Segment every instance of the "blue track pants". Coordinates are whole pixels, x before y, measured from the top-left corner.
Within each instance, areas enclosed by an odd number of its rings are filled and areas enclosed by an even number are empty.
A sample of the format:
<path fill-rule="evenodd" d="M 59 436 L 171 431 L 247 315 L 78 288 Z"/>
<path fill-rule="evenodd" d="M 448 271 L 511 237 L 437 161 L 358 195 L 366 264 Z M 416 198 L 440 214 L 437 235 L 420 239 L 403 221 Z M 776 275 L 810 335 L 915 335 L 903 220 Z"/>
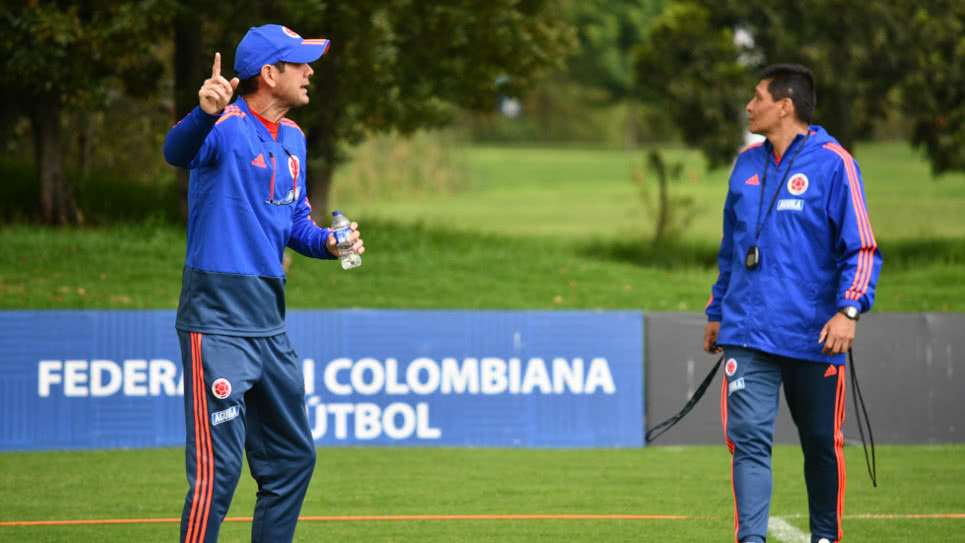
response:
<path fill-rule="evenodd" d="M 241 472 L 242 454 L 246 454 L 251 474 L 258 488 L 252 527 L 252 542 L 290 542 L 315 463 L 315 450 L 304 405 L 304 382 L 298 360 L 285 334 L 268 337 L 238 337 L 178 331 L 184 368 L 184 395 L 186 430 L 186 468 L 189 487 L 185 500 L 181 523 L 181 542 L 217 542 L 220 526 L 227 512 Z"/>
<path fill-rule="evenodd" d="M 779 404 L 779 391 L 782 386 L 793 419 L 797 427 L 804 456 L 804 474 L 808 495 L 811 541 L 816 542 L 823 537 L 834 543 L 842 538 L 841 521 L 845 489 L 844 439 L 842 429 L 845 413 L 845 367 L 791 359 L 747 349 L 725 346 L 725 374 L 722 387 L 721 414 L 726 443 L 732 454 L 732 475 L 735 504 L 735 537 L 738 542 L 766 542 L 772 485 L 771 458 L 774 426 Z"/>

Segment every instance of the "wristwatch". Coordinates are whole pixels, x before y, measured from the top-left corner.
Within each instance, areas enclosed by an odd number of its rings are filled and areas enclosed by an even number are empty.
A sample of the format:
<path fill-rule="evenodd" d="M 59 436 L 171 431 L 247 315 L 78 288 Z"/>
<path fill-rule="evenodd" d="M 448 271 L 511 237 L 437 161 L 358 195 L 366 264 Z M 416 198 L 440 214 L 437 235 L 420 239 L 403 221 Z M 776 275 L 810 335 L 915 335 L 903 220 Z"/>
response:
<path fill-rule="evenodd" d="M 858 321 L 860 317 L 860 312 L 856 307 L 852 306 L 845 306 L 838 311 L 845 315 L 849 319 L 854 321 Z"/>

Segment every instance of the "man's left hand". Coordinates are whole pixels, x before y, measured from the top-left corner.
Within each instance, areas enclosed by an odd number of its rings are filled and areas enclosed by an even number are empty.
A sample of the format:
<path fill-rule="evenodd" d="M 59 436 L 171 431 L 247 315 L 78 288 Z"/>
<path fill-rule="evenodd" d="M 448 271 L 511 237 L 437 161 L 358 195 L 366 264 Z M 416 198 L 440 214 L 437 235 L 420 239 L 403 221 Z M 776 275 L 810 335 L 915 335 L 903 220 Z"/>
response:
<path fill-rule="evenodd" d="M 818 342 L 824 344 L 823 351 L 826 354 L 840 354 L 848 352 L 852 345 L 856 334 L 856 321 L 852 320 L 840 313 L 837 313 L 823 326 Z"/>
<path fill-rule="evenodd" d="M 355 253 L 360 255 L 365 252 L 364 242 L 362 239 L 356 222 L 352 222 L 350 226 L 351 231 L 349 238 L 353 243 L 352 249 Z M 326 248 L 331 254 L 337 257 L 339 256 L 337 245 L 334 234 L 330 233 L 326 241 Z"/>

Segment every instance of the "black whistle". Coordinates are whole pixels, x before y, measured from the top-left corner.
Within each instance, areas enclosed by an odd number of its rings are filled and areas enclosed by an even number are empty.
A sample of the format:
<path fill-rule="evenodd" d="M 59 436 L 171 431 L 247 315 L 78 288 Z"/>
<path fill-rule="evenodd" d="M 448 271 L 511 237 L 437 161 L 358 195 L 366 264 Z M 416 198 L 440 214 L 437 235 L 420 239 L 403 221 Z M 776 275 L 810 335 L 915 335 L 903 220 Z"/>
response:
<path fill-rule="evenodd" d="M 760 262 L 760 251 L 758 245 L 754 245 L 749 248 L 745 257 L 745 267 L 749 270 L 755 269 L 759 266 Z"/>

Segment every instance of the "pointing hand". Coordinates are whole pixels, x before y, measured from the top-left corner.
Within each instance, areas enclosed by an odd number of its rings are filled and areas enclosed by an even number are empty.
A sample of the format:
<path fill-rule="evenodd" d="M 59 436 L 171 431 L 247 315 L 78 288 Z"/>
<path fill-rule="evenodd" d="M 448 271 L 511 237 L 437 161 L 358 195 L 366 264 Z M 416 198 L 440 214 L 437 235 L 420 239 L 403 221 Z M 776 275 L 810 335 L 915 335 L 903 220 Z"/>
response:
<path fill-rule="evenodd" d="M 204 112 L 213 115 L 221 113 L 230 101 L 233 94 L 239 83 L 239 79 L 235 77 L 230 82 L 221 75 L 221 61 L 220 52 L 216 52 L 213 63 L 211 77 L 205 80 L 199 91 L 199 105 Z"/>

